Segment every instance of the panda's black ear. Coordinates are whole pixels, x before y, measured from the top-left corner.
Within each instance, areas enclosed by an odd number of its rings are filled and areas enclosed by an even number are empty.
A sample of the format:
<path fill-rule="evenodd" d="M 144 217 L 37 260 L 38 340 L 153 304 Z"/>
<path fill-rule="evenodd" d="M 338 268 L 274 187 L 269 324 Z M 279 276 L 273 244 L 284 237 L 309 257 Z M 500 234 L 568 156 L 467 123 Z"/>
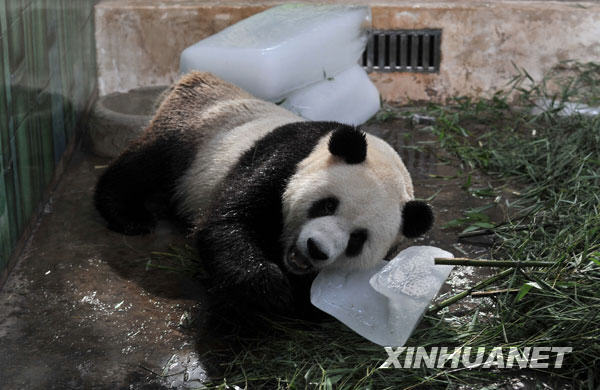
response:
<path fill-rule="evenodd" d="M 432 227 L 434 220 L 433 212 L 430 206 L 423 201 L 411 200 L 404 205 L 402 212 L 402 234 L 408 238 L 415 238 L 427 232 Z"/>
<path fill-rule="evenodd" d="M 351 126 L 341 126 L 333 132 L 330 138 L 328 147 L 330 152 L 334 155 L 342 158 L 349 164 L 357 164 L 361 163 L 365 160 L 367 152 L 367 143 L 365 133 Z"/>

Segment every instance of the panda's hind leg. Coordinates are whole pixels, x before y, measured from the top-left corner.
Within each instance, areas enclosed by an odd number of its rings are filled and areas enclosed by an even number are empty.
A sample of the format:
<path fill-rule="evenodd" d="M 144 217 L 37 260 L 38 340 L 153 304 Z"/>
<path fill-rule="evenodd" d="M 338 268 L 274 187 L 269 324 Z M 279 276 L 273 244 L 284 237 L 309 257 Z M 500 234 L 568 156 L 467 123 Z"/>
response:
<path fill-rule="evenodd" d="M 191 163 L 195 149 L 192 144 L 171 138 L 160 138 L 147 142 L 142 141 L 132 145 L 111 164 L 99 179 L 95 190 L 94 201 L 95 207 L 107 222 L 110 229 L 124 234 L 132 235 L 149 233 L 153 230 L 156 224 L 158 209 L 155 205 L 162 204 L 164 210 L 170 209 L 176 183 L 179 178 Z M 150 206 L 151 202 L 155 204 L 154 208 Z"/>

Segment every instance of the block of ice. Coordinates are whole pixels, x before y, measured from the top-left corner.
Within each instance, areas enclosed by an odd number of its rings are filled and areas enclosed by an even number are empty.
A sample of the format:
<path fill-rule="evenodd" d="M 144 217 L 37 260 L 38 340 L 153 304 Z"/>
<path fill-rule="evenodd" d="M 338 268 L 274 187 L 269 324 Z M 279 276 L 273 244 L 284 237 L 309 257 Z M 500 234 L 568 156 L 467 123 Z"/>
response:
<path fill-rule="evenodd" d="M 362 67 L 357 64 L 336 75 L 293 92 L 285 98 L 282 106 L 303 117 L 310 120 L 323 120 L 336 121 L 352 125 L 362 124 L 378 111 L 380 107 L 380 99 L 378 91 Z"/>
<path fill-rule="evenodd" d="M 245 19 L 187 48 L 182 52 L 180 60 L 180 69 L 183 74 L 193 70 L 208 71 L 243 88 L 259 98 L 274 101 L 278 101 L 292 91 L 323 79 L 323 74 L 334 75 L 356 64 L 365 47 L 371 19 L 370 8 L 365 6 L 336 5 L 284 4 Z"/>
<path fill-rule="evenodd" d="M 562 102 L 551 99 L 544 98 L 542 99 L 538 99 L 535 106 L 532 110 L 532 115 L 538 115 L 544 112 L 554 110 L 558 110 L 557 114 L 564 117 L 577 115 L 578 114 L 585 116 L 596 116 L 600 115 L 600 107 L 592 107 L 582 103 L 574 102 Z"/>
<path fill-rule="evenodd" d="M 376 343 L 380 343 L 386 340 L 380 338 L 378 334 L 385 333 L 386 321 L 381 320 L 388 317 L 388 299 L 374 290 L 368 282 L 387 262 L 381 260 L 374 268 L 350 272 L 338 269 L 325 269 L 319 272 L 311 287 L 311 301 L 313 305 L 336 318 L 357 333 Z"/>
<path fill-rule="evenodd" d="M 434 247 L 426 246 L 416 246 L 405 249 L 389 262 L 381 261 L 373 268 L 366 270 L 349 271 L 338 269 L 322 270 L 315 279 L 311 288 L 311 303 L 336 318 L 360 335 L 375 343 L 386 346 L 402 346 L 416 327 L 426 309 L 439 290 L 453 266 L 434 265 L 434 257 L 454 257 L 450 253 Z"/>
<path fill-rule="evenodd" d="M 370 279 L 371 286 L 380 293 L 390 298 L 408 296 L 415 300 L 427 301 L 427 304 L 434 298 L 442 284 L 446 279 L 452 267 L 448 265 L 434 265 L 434 257 L 453 257 L 451 253 L 435 247 L 427 246 L 414 246 L 406 249 L 401 252 Z"/>

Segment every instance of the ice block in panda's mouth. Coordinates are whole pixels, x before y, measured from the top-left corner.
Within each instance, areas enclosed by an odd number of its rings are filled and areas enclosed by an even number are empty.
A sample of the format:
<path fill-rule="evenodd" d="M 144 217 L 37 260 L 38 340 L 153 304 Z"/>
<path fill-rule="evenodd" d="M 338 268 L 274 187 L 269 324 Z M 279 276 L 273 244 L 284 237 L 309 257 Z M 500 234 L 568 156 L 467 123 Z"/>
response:
<path fill-rule="evenodd" d="M 452 266 L 434 264 L 434 257 L 454 257 L 449 252 L 430 246 L 413 246 L 404 250 L 388 262 L 380 261 L 372 268 L 365 270 L 346 271 L 341 269 L 326 269 L 321 271 L 315 279 L 311 288 L 311 301 L 313 305 L 333 316 L 360 335 L 377 344 L 385 346 L 402 346 L 414 330 L 431 301 L 436 295 L 451 271 Z"/>

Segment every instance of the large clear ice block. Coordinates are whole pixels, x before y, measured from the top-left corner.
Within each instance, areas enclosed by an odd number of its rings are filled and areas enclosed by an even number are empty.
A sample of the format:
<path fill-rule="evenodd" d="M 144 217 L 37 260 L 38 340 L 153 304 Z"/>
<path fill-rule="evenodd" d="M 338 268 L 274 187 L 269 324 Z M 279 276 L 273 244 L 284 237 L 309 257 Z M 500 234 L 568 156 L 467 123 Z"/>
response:
<path fill-rule="evenodd" d="M 356 64 L 365 47 L 371 19 L 370 8 L 365 6 L 343 5 L 284 4 L 245 19 L 185 49 L 181 54 L 180 67 L 182 74 L 192 70 L 208 71 L 243 88 L 257 97 L 272 101 L 278 101 L 295 89 L 323 80 L 324 75 L 335 75 Z"/>
<path fill-rule="evenodd" d="M 378 90 L 371 81 L 365 71 L 357 64 L 335 76 L 328 77 L 324 80 L 295 91 L 285 98 L 282 106 L 295 113 L 307 119 L 312 120 L 335 121 L 351 125 L 359 125 L 365 122 L 380 109 L 380 98 Z"/>

